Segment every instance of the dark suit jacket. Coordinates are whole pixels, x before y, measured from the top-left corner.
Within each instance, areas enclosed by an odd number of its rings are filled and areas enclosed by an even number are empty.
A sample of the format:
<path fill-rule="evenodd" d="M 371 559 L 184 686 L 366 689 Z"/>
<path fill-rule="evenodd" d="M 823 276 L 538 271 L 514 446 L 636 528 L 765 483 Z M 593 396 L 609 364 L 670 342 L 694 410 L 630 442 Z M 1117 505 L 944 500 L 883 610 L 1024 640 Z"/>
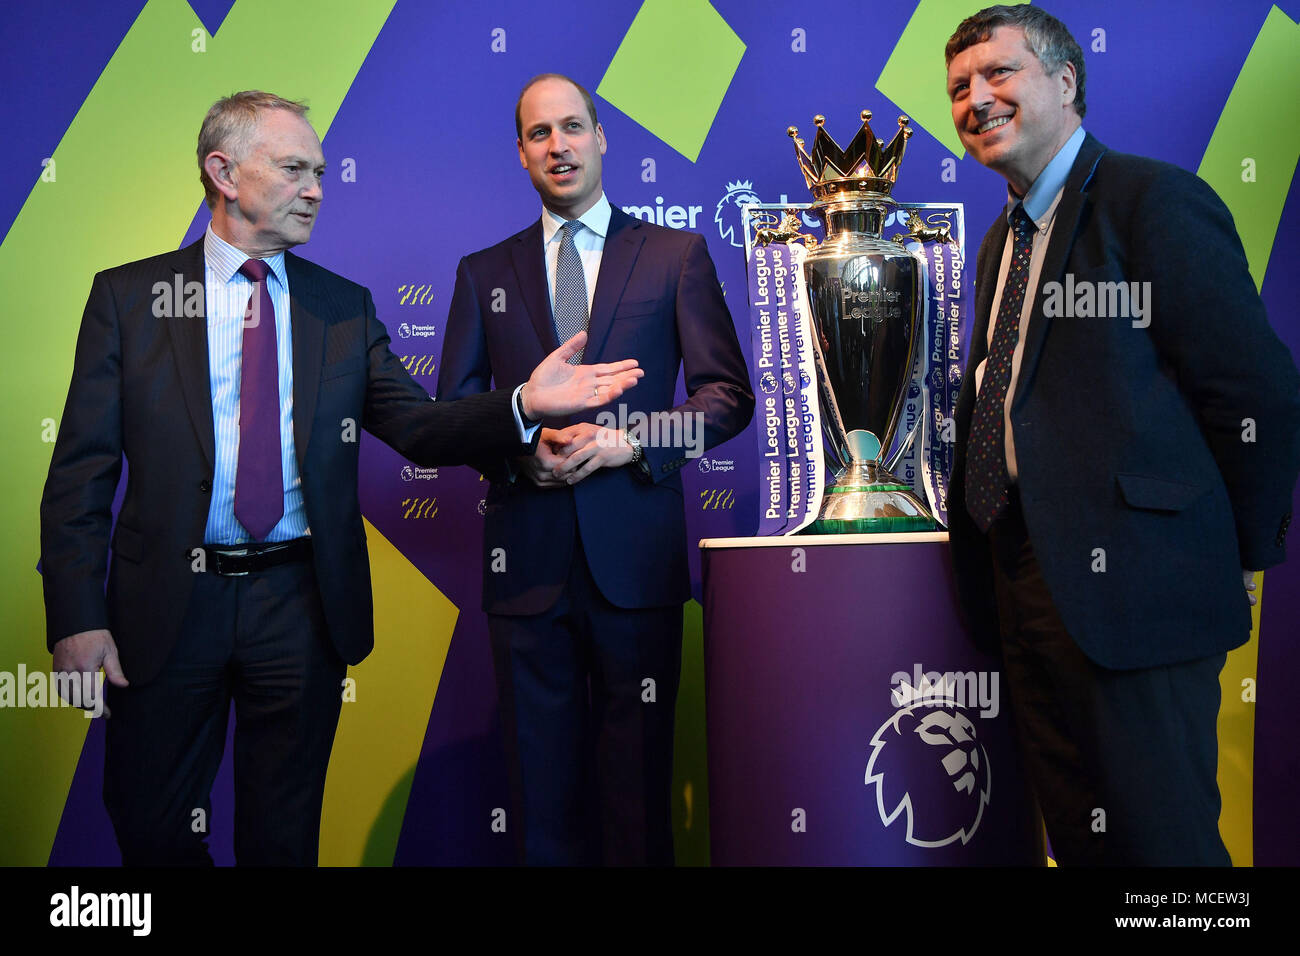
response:
<path fill-rule="evenodd" d="M 1241 568 L 1260 570 L 1282 562 L 1292 491 L 1300 464 L 1300 380 L 1291 356 L 1269 326 L 1228 209 L 1202 180 L 1173 165 L 1109 151 L 1089 134 L 1065 185 L 1043 264 L 1011 410 L 1023 511 L 1042 574 L 1069 634 L 1096 664 L 1124 669 L 1186 661 L 1227 651 L 1249 639 L 1250 617 Z M 958 588 L 979 638 L 991 642 L 997 633 L 989 548 L 967 513 L 964 492 L 965 454 L 975 396 L 973 374 L 967 374 L 957 406 L 954 470 L 949 499 L 950 537 Z M 1135 328 L 1131 319 L 1046 317 L 1044 286 L 1069 274 L 1078 282 L 1151 282 L 1149 327 Z M 967 368 L 972 372 L 986 354 L 986 333 L 1008 226 L 1002 213 L 982 242 L 977 265 L 975 325 Z M 1254 439 L 1246 442 L 1246 418 L 1254 421 Z M 1105 571 L 1096 571 L 1098 548 L 1104 551 Z"/>
<path fill-rule="evenodd" d="M 604 596 L 616 606 L 634 608 L 681 604 L 690 594 L 680 469 L 690 460 L 680 447 L 645 447 L 653 481 L 639 481 L 630 468 L 600 469 L 572 488 L 540 489 L 521 474 L 515 481 L 505 459 L 481 461 L 477 466 L 492 481 L 485 518 L 484 609 L 492 613 L 518 615 L 541 613 L 556 602 L 567 579 L 575 533 L 579 533 L 593 575 Z M 745 362 L 703 238 L 637 220 L 614 206 L 604 246 L 583 361 L 591 363 L 635 357 L 646 374 L 622 399 L 628 414 L 667 411 L 703 415 L 703 447 L 711 447 L 739 433 L 750 421 L 754 404 Z M 508 389 L 526 378 L 529 369 L 557 345 L 543 254 L 540 220 L 521 232 L 460 261 L 448 322 L 437 391 L 439 399 L 462 397 L 495 386 Z M 505 548 L 508 573 L 493 573 L 489 556 L 495 548 Z M 684 367 L 687 401 L 673 407 L 678 370 Z M 600 409 L 571 420 L 597 421 Z M 546 423 L 561 428 L 567 420 Z"/>
<path fill-rule="evenodd" d="M 202 240 L 189 247 L 108 270 L 95 276 L 80 330 L 71 384 L 41 504 L 42 567 L 49 646 L 72 633 L 103 627 L 112 630 L 126 677 L 137 685 L 157 675 L 173 646 L 193 582 L 191 550 L 203 544 L 213 475 L 214 443 L 206 325 L 202 318 L 159 318 L 154 315 L 155 285 L 205 281 Z M 331 639 L 346 663 L 358 663 L 373 647 L 372 603 L 366 541 L 357 495 L 359 428 L 365 429 L 423 465 L 460 463 L 478 456 L 522 451 L 507 392 L 484 395 L 463 403 L 434 403 L 394 356 L 367 289 L 289 253 L 285 265 L 291 298 L 294 440 L 321 599 Z M 125 496 L 112 537 L 112 562 L 105 596 L 112 504 L 124 453 L 129 467 Z"/>

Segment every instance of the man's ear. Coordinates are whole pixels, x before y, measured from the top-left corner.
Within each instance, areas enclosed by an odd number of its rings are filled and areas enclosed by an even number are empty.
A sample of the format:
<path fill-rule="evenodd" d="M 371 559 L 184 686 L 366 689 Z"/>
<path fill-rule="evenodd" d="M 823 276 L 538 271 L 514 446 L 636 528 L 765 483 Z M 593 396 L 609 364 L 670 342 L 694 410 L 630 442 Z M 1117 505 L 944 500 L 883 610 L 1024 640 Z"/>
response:
<path fill-rule="evenodd" d="M 1073 104 L 1077 96 L 1077 74 L 1074 65 L 1066 60 L 1061 76 L 1063 101 L 1063 105 Z"/>
<path fill-rule="evenodd" d="M 521 139 L 517 139 L 517 145 L 521 166 L 526 169 L 528 168 L 528 164 Z"/>
<path fill-rule="evenodd" d="M 234 177 L 236 162 L 229 155 L 219 151 L 212 151 L 204 158 L 204 170 L 215 187 L 227 201 L 234 202 L 237 198 L 237 183 Z"/>
<path fill-rule="evenodd" d="M 602 124 L 596 123 L 595 130 L 599 146 L 599 150 L 602 155 L 606 153 L 607 143 Z"/>

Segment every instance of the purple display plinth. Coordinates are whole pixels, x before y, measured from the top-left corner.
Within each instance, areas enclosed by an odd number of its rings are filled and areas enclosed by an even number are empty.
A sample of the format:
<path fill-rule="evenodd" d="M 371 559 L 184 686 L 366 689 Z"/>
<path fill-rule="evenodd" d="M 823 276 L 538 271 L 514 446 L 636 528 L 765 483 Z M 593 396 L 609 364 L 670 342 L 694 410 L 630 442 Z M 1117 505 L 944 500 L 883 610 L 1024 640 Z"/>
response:
<path fill-rule="evenodd" d="M 701 541 L 704 588 L 704 637 L 712 863 L 716 865 L 1043 865 L 1042 823 L 1023 778 L 998 659 L 984 654 L 969 641 L 958 618 L 944 533 L 709 539 Z"/>

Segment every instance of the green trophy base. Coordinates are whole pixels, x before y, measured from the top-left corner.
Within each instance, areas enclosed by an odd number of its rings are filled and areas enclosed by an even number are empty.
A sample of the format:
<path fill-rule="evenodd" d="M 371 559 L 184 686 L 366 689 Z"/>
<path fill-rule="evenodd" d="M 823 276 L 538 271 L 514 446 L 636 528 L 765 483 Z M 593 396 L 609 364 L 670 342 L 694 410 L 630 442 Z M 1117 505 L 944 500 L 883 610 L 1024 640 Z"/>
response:
<path fill-rule="evenodd" d="M 872 462 L 861 468 L 851 468 L 825 491 L 818 518 L 801 533 L 813 534 L 887 533 L 932 531 L 937 529 L 937 524 L 926 505 L 909 487 Z M 863 481 L 864 471 L 869 471 L 871 480 Z"/>

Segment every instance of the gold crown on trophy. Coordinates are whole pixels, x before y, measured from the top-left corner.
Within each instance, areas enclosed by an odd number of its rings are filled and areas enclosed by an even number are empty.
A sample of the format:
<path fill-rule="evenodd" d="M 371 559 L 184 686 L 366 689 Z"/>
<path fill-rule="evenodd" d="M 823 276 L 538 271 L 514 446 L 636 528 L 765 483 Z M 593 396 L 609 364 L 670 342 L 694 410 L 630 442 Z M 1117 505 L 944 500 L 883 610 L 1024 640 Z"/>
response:
<path fill-rule="evenodd" d="M 821 114 L 813 117 L 817 128 L 811 155 L 805 150 L 805 143 L 794 126 L 787 128 L 788 135 L 794 140 L 797 158 L 807 184 L 817 200 L 828 200 L 840 195 L 867 192 L 888 195 L 897 179 L 898 168 L 908 139 L 913 133 L 906 115 L 898 118 L 899 129 L 888 146 L 874 136 L 869 124 L 872 113 L 864 109 L 861 113 L 862 125 L 847 149 L 843 150 L 825 130 L 825 118 Z"/>

